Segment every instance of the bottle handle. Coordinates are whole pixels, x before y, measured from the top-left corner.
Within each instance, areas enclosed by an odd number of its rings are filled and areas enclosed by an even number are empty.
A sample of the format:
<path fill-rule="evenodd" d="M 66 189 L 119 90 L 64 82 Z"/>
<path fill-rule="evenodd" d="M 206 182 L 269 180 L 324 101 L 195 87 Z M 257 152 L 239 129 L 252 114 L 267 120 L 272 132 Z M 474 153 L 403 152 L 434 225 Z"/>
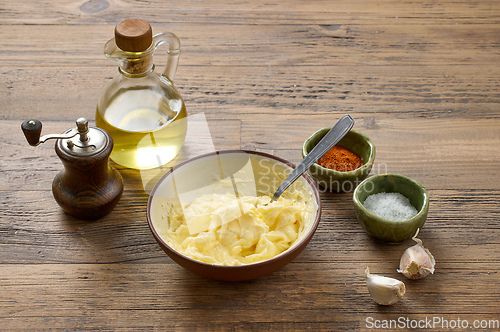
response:
<path fill-rule="evenodd" d="M 177 68 L 179 57 L 181 52 L 180 47 L 180 41 L 176 35 L 172 33 L 168 32 L 163 32 L 153 36 L 154 47 L 155 49 L 163 43 L 167 42 L 169 46 L 167 51 L 168 55 L 166 67 L 163 73 L 169 80 L 173 82 Z"/>

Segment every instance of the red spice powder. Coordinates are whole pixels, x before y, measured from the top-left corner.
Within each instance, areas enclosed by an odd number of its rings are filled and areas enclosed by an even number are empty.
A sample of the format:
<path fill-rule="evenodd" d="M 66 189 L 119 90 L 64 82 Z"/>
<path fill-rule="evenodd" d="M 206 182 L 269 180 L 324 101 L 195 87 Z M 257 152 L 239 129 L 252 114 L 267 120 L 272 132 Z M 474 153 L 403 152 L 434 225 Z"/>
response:
<path fill-rule="evenodd" d="M 320 166 L 342 172 L 352 171 L 362 166 L 363 162 L 360 156 L 348 149 L 338 145 L 335 145 L 323 156 L 317 162 Z"/>

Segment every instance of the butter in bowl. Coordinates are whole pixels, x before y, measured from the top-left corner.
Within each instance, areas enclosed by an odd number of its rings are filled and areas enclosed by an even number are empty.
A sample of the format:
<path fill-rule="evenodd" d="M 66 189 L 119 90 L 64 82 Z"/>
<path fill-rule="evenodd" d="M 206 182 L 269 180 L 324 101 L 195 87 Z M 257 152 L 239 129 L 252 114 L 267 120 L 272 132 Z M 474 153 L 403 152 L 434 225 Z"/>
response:
<path fill-rule="evenodd" d="M 297 257 L 311 239 L 319 223 L 321 212 L 319 193 L 312 179 L 305 173 L 287 189 L 278 200 L 271 202 L 271 197 L 279 185 L 295 167 L 285 160 L 271 155 L 251 151 L 229 150 L 211 153 L 196 157 L 178 165 L 165 174 L 155 186 L 148 201 L 147 216 L 152 234 L 162 249 L 178 264 L 193 272 L 212 279 L 233 281 L 254 279 L 278 270 Z"/>

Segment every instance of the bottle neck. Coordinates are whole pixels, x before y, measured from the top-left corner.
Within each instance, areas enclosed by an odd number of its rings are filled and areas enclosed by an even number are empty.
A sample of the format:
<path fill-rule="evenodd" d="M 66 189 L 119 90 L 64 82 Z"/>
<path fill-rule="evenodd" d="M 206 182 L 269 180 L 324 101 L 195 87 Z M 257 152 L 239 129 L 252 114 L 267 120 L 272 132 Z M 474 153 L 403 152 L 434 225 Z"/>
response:
<path fill-rule="evenodd" d="M 153 59 L 152 55 L 142 57 L 133 59 L 127 59 L 120 62 L 119 69 L 120 73 L 128 77 L 139 77 L 146 76 L 154 70 L 154 66 Z"/>

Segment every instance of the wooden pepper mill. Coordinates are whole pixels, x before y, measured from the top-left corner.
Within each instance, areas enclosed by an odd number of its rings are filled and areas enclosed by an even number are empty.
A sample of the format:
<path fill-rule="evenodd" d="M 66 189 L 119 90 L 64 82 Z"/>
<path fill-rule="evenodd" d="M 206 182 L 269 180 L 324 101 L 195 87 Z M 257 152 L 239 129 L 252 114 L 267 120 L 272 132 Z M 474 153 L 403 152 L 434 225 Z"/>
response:
<path fill-rule="evenodd" d="M 64 165 L 64 170 L 57 174 L 53 182 L 52 189 L 55 200 L 67 213 L 79 219 L 98 219 L 110 213 L 121 197 L 123 190 L 123 180 L 119 172 L 107 163 L 113 147 L 113 140 L 106 131 L 96 127 L 89 127 L 86 119 L 80 118 L 76 121 L 77 127 L 68 130 L 60 135 L 46 135 L 40 138 L 42 127 L 42 123 L 38 120 L 25 120 L 21 126 L 29 145 L 36 146 L 50 139 L 57 139 L 55 146 L 56 153 Z"/>

